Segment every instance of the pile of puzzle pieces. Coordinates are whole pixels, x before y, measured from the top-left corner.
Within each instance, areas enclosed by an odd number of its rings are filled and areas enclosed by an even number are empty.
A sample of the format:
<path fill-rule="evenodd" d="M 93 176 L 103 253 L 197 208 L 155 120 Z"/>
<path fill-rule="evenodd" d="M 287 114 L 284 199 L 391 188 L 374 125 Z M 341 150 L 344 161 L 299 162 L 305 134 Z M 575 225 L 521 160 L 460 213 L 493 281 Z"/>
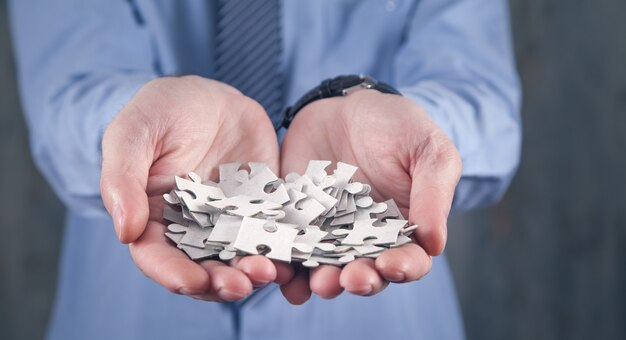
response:
<path fill-rule="evenodd" d="M 382 203 L 376 203 L 369 195 L 371 188 L 368 184 L 351 181 L 358 167 L 339 162 L 331 175 L 326 170 L 331 161 L 311 161 L 304 175 L 292 173 L 280 180 L 264 163 L 249 163 L 250 172 L 240 168 L 238 163 L 222 164 L 219 169 L 219 183 L 203 182 L 197 174 L 191 172 L 188 179 L 175 176 L 175 188 L 165 196 L 164 219 L 171 222 L 165 235 L 192 259 L 218 258 L 226 262 L 238 255 L 251 255 L 262 254 L 269 258 L 286 262 L 297 261 L 308 267 L 315 267 L 321 264 L 342 265 L 361 257 L 376 258 L 383 250 L 411 242 L 410 235 L 418 225 L 409 225 L 392 199 Z"/>

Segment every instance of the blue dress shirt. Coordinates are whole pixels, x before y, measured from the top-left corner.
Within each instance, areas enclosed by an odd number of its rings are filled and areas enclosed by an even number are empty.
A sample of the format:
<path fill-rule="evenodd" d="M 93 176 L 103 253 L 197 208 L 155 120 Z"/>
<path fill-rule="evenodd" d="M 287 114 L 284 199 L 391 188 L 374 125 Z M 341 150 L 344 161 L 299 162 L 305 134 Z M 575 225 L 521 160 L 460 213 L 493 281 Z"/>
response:
<path fill-rule="evenodd" d="M 314 297 L 299 308 L 286 303 L 274 285 L 264 289 L 243 304 L 201 302 L 170 293 L 142 275 L 131 260 L 126 246 L 118 243 L 100 197 L 101 136 L 108 123 L 143 84 L 157 76 L 195 74 L 210 78 L 213 71 L 215 2 L 195 0 L 109 0 L 15 0 L 10 3 L 11 21 L 22 96 L 35 161 L 68 209 L 57 296 L 48 333 L 49 339 L 346 339 L 463 339 L 463 328 L 452 281 L 444 255 L 434 259 L 432 272 L 419 282 L 391 286 L 375 297 L 358 297 L 345 294 L 331 301 Z M 419 103 L 456 144 L 463 161 L 463 175 L 457 189 L 453 209 L 462 211 L 499 200 L 517 167 L 520 147 L 519 88 L 511 47 L 506 0 L 346 0 L 284 1 L 282 10 L 286 106 L 323 79 L 341 74 L 364 73 L 396 86 L 403 94 Z"/>

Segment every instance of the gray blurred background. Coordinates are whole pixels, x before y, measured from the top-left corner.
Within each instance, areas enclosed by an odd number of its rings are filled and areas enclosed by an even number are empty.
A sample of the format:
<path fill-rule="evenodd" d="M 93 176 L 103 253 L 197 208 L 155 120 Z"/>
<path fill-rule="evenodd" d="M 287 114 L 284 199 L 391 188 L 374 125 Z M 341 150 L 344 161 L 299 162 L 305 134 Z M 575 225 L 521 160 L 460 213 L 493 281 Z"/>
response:
<path fill-rule="evenodd" d="M 450 225 L 448 252 L 463 310 L 468 339 L 626 339 L 626 151 L 626 0 L 511 0 L 515 47 L 524 87 L 524 150 L 519 172 L 503 201 L 496 207 L 452 218 Z M 4 0 L 0 0 L 0 219 L 0 339 L 37 339 L 43 336 L 54 293 L 64 214 L 63 208 L 33 165 L 28 151 L 28 137 L 20 110 Z"/>

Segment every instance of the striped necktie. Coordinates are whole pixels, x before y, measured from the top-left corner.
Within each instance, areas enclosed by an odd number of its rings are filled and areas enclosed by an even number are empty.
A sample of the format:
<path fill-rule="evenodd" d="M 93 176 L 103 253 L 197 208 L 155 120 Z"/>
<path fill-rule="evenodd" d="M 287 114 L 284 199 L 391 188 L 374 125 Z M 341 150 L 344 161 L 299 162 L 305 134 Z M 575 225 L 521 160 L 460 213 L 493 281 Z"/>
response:
<path fill-rule="evenodd" d="M 216 41 L 215 78 L 231 85 L 261 104 L 270 116 L 276 127 L 282 119 L 283 95 L 283 76 L 280 71 L 280 60 L 282 51 L 281 42 L 280 19 L 280 0 L 218 0 Z"/>

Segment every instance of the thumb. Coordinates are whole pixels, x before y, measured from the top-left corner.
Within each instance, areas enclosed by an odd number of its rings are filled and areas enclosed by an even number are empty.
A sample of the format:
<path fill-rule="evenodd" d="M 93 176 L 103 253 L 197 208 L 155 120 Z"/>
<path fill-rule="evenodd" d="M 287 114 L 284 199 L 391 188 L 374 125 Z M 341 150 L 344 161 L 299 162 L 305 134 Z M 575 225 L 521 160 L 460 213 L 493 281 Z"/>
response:
<path fill-rule="evenodd" d="M 149 213 L 148 197 L 146 191 L 148 177 L 154 154 L 154 150 L 148 129 L 140 119 L 132 119 L 138 115 L 129 114 L 127 107 L 114 119 L 106 130 L 102 142 L 102 153 L 101 194 L 105 207 L 112 216 L 116 233 L 119 240 L 124 243 L 134 242 L 143 232 L 148 221 Z"/>
<path fill-rule="evenodd" d="M 431 256 L 440 255 L 444 250 L 447 238 L 447 221 L 451 207 L 455 189 L 461 174 L 461 159 L 451 142 L 446 141 L 439 143 L 428 141 L 422 148 L 414 163 L 412 174 L 412 182 L 409 211 L 409 219 L 420 227 L 414 232 L 418 243 Z M 441 144 L 434 147 L 433 144 Z"/>

